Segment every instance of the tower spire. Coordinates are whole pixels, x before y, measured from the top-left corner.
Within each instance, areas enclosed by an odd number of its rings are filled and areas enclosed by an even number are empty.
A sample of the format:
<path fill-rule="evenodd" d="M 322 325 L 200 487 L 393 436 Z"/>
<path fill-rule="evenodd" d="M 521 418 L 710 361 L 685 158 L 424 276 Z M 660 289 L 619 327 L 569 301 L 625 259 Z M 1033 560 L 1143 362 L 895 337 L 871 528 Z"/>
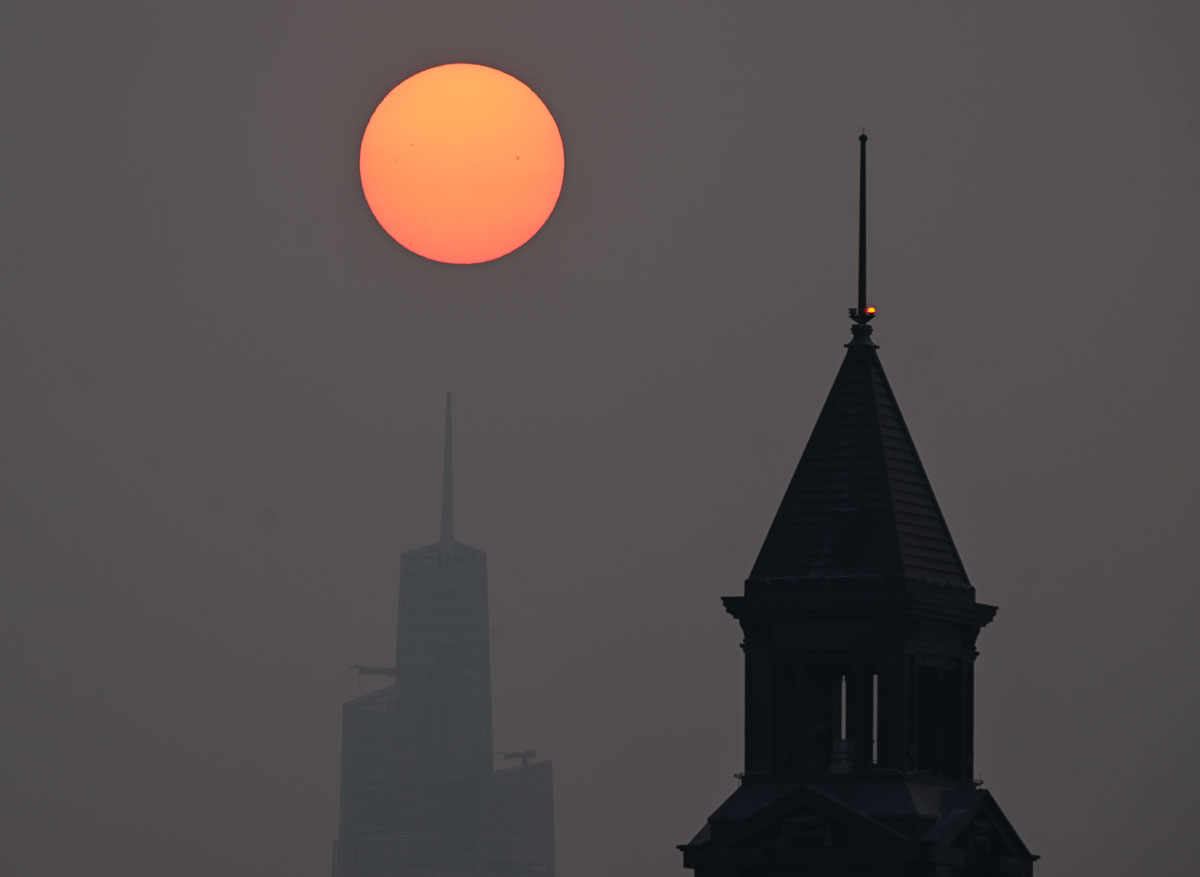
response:
<path fill-rule="evenodd" d="M 872 330 L 867 324 L 875 315 L 875 307 L 867 305 L 866 290 L 866 150 L 867 136 L 864 131 L 859 137 L 860 147 L 860 173 L 858 251 L 858 275 L 857 308 L 851 308 L 848 313 L 855 324 L 852 328 L 854 338 L 849 344 L 875 346 L 869 339 Z"/>
<path fill-rule="evenodd" d="M 867 136 L 864 131 L 859 137 L 860 147 L 860 182 L 859 215 L 858 272 L 858 312 L 864 315 L 867 307 L 866 300 L 866 150 Z"/>
<path fill-rule="evenodd" d="M 446 544 L 454 542 L 453 476 L 452 455 L 452 393 L 447 390 L 445 407 L 444 448 L 440 542 Z"/>

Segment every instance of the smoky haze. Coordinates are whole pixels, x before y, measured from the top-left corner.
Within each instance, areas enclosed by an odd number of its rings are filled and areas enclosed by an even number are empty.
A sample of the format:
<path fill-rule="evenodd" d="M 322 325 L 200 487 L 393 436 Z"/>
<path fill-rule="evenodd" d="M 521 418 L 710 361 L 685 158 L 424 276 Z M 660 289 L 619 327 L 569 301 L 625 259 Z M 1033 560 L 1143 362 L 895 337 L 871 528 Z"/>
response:
<path fill-rule="evenodd" d="M 740 633 L 717 599 L 740 590 L 840 361 L 855 293 L 857 133 L 870 133 L 869 286 L 881 356 L 979 599 L 1001 609 L 979 640 L 976 766 L 1049 875 L 1191 874 L 1199 849 L 1190 819 L 1197 720 L 1196 453 L 1195 361 L 1185 329 L 1194 283 L 1199 135 L 1194 7 L 1184 3 L 951 4 L 686 2 L 90 4 L 10 2 L 0 59 L 5 126 L 0 397 L 3 401 L 0 671 L 5 697 L 0 872 L 16 875 L 326 875 L 337 819 L 340 702 L 365 691 L 347 667 L 390 661 L 400 552 L 437 538 L 443 392 L 455 391 L 456 534 L 488 552 L 496 745 L 554 759 L 558 873 L 564 877 L 682 874 L 678 851 L 735 785 L 742 744 Z M 462 59 L 499 67 L 529 83 L 558 118 L 567 175 L 557 211 L 531 243 L 493 264 L 435 265 L 403 251 L 372 220 L 357 185 L 357 141 L 373 107 L 394 84 L 424 67 Z"/>

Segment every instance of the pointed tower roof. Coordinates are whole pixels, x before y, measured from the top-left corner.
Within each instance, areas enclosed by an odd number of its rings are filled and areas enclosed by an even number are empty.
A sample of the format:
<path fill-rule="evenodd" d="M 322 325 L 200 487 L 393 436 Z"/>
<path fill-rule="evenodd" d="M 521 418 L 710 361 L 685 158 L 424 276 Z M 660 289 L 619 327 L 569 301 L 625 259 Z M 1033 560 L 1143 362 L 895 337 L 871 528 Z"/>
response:
<path fill-rule="evenodd" d="M 904 579 L 970 588 L 968 579 L 870 335 L 875 309 L 866 305 L 865 272 L 865 136 L 860 137 L 859 307 L 851 310 L 853 336 L 834 383 L 751 572 L 748 581 L 863 578 Z"/>

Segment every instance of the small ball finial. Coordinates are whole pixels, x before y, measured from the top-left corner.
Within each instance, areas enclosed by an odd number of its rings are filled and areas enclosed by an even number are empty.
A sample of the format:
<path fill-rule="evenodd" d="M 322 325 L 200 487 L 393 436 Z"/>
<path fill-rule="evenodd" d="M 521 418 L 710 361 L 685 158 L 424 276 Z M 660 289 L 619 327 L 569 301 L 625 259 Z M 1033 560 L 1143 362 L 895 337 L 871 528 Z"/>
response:
<path fill-rule="evenodd" d="M 866 134 L 862 133 L 859 138 L 859 143 L 863 143 L 867 142 L 868 138 Z"/>

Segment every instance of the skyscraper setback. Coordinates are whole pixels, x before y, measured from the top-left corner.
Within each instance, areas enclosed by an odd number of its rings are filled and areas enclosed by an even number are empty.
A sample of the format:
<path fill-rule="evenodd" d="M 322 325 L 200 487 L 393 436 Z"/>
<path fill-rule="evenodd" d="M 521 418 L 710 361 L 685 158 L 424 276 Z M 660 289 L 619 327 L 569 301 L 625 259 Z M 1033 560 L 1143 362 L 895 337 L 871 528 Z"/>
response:
<path fill-rule="evenodd" d="M 447 392 L 441 523 L 439 541 L 401 554 L 395 664 L 389 667 L 355 667 L 360 674 L 390 676 L 391 685 L 346 703 L 343 708 L 340 826 L 333 854 L 333 877 L 396 877 L 400 875 L 487 874 L 554 876 L 552 768 L 550 762 L 534 762 L 535 751 L 493 752 L 486 553 L 454 539 L 452 397 Z M 494 769 L 497 756 L 520 765 Z"/>

